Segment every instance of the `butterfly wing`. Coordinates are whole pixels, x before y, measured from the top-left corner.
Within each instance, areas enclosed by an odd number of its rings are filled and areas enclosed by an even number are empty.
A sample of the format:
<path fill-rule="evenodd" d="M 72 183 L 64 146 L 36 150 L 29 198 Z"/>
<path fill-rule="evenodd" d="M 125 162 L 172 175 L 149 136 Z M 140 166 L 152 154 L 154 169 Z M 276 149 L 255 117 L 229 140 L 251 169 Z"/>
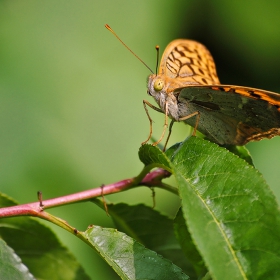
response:
<path fill-rule="evenodd" d="M 171 42 L 166 48 L 161 59 L 159 71 L 159 75 L 163 75 L 170 78 L 171 84 L 169 90 L 170 91 L 176 88 L 185 86 L 193 84 L 203 85 L 207 85 L 220 84 L 219 80 L 217 76 L 215 64 L 213 58 L 207 48 L 203 45 L 195 41 L 182 39 L 178 39 Z"/>
<path fill-rule="evenodd" d="M 280 134 L 280 95 L 272 92 L 244 87 L 223 85 L 210 86 L 191 86 L 179 89 L 173 93 L 178 96 L 180 115 L 182 118 L 198 110 L 200 114 L 200 119 L 198 125 L 198 130 L 208 137 L 211 140 L 222 145 L 228 144 L 237 145 L 243 145 L 250 141 L 257 141 L 266 138 L 271 138 Z M 184 121 L 193 126 L 195 125 L 195 118 L 191 118 Z"/>

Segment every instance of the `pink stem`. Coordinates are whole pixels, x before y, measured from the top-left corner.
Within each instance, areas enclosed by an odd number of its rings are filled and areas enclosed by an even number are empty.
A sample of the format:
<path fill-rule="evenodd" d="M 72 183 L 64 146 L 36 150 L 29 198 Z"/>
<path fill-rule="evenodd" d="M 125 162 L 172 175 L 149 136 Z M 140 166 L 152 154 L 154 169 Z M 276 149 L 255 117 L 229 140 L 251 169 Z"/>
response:
<path fill-rule="evenodd" d="M 68 195 L 47 200 L 43 200 L 36 202 L 2 208 L 0 208 L 0 218 L 7 217 L 28 215 L 40 217 L 45 218 L 43 213 L 44 209 L 55 207 L 62 205 L 89 200 L 93 198 L 108 194 L 111 194 L 123 191 L 133 187 L 136 187 L 141 185 L 150 186 L 156 186 L 160 184 L 162 179 L 170 176 L 170 173 L 168 171 L 159 168 L 145 175 L 141 182 L 137 183 L 136 178 L 128 179 L 123 180 L 115 183 L 84 191 L 73 194 Z"/>

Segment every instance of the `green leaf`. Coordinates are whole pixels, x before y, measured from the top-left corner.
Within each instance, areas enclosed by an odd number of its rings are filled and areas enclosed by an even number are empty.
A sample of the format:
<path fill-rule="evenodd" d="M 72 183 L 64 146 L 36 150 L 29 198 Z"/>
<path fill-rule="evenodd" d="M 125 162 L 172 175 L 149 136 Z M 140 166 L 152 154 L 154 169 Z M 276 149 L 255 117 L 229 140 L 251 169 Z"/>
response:
<path fill-rule="evenodd" d="M 81 266 L 67 249 L 61 245 L 54 233 L 48 228 L 37 221 L 33 218 L 25 217 L 16 217 L 14 218 L 6 218 L 0 219 L 0 235 L 22 260 L 22 261 L 36 278 L 47 279 L 63 279 L 67 280 L 74 279 L 90 279 L 85 273 Z M 15 202 L 2 194 L 0 197 L 0 206 L 6 206 L 4 207 L 15 205 Z M 5 266 L 9 265 L 13 266 L 13 262 Z M 12 278 L 16 280 L 21 278 Z"/>
<path fill-rule="evenodd" d="M 21 260 L 9 246 L 1 239 L 0 240 L 0 253 L 1 251 L 0 258 L 0 279 L 11 280 L 17 279 L 18 280 L 22 279 L 25 280 L 35 279 L 30 273 L 27 268 L 21 261 Z"/>
<path fill-rule="evenodd" d="M 224 147 L 229 150 L 231 152 L 235 154 L 246 161 L 251 165 L 254 166 L 253 161 L 251 157 L 250 153 L 246 147 L 244 146 L 240 146 L 228 145 Z"/>
<path fill-rule="evenodd" d="M 143 205 L 130 206 L 123 203 L 116 204 L 118 205 L 107 204 L 108 210 L 118 230 L 123 232 L 135 239 L 149 249 L 154 251 L 161 255 L 165 258 L 171 260 L 176 265 L 183 269 L 183 271 L 191 277 L 195 276 L 196 274 L 189 260 L 185 256 L 175 236 L 173 228 L 173 220 L 161 214 L 157 211 L 147 206 Z"/>
<path fill-rule="evenodd" d="M 155 167 L 161 167 L 169 171 L 171 170 L 171 164 L 169 158 L 157 147 L 147 144 L 143 145 L 142 145 L 139 150 L 139 157 L 142 162 L 147 166 L 147 165 L 151 165 Z"/>
<path fill-rule="evenodd" d="M 280 269 L 280 212 L 274 196 L 260 173 L 245 161 L 224 148 L 200 138 L 191 137 L 166 153 L 173 162 L 169 166 L 177 181 L 182 202 L 182 208 L 188 229 L 213 278 L 218 279 L 279 279 Z M 162 157 L 158 156 L 152 158 L 155 164 Z M 148 153 L 153 154 L 151 146 Z"/>
<path fill-rule="evenodd" d="M 185 252 L 185 255 L 189 257 L 189 260 L 192 264 L 196 273 L 196 277 L 200 277 L 206 274 L 207 270 L 205 266 L 204 262 L 195 245 L 188 230 L 181 208 L 178 212 L 174 221 L 174 229 L 176 236 L 180 243 L 183 251 Z"/>
<path fill-rule="evenodd" d="M 173 156 L 173 172 L 178 183 L 184 216 L 193 239 L 199 250 L 210 272 L 215 279 L 279 279 L 280 271 L 280 216 L 279 209 L 274 196 L 259 172 L 250 165 L 227 150 L 207 141 L 194 137 L 190 137 L 178 148 Z"/>
<path fill-rule="evenodd" d="M 181 269 L 153 251 L 146 248 L 141 244 L 130 237 L 114 229 L 107 229 L 96 226 L 91 226 L 85 232 L 81 234 L 85 241 L 98 251 L 108 264 L 110 264 L 112 267 L 122 279 L 152 279 L 167 279 L 165 280 L 172 279 L 174 280 L 179 279 L 189 279 L 189 277 L 184 274 Z"/>

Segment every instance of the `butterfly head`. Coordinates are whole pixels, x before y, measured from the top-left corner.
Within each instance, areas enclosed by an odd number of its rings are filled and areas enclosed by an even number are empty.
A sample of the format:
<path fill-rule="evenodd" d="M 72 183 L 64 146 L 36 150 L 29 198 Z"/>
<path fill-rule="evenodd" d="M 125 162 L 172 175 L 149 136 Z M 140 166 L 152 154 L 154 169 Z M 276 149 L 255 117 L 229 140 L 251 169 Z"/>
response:
<path fill-rule="evenodd" d="M 167 107 L 168 107 L 168 115 L 172 118 L 176 120 L 179 118 L 178 113 L 178 109 L 177 98 L 174 96 L 173 91 L 170 91 L 170 82 L 172 81 L 162 74 L 158 74 L 158 75 L 153 74 L 149 76 L 148 83 L 148 88 L 147 90 L 148 94 L 152 96 L 158 104 L 162 110 L 164 112 L 165 112 Z"/>

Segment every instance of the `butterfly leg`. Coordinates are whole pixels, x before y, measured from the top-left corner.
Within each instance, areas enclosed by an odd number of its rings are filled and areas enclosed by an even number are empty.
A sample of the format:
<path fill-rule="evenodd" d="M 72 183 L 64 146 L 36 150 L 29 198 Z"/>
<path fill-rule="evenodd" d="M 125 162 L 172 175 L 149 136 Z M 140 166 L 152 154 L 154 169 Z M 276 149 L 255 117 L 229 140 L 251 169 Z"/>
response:
<path fill-rule="evenodd" d="M 153 122 L 149 114 L 148 110 L 147 105 L 151 108 L 161 113 L 165 113 L 162 110 L 156 107 L 147 101 L 145 100 L 143 100 L 143 104 L 144 108 L 149 120 L 150 124 L 150 132 L 148 137 L 149 138 L 140 144 L 143 145 L 147 143 L 150 139 L 152 135 L 152 124 Z"/>
<path fill-rule="evenodd" d="M 196 116 L 196 121 L 192 135 L 193 136 L 195 136 L 196 132 L 199 122 L 200 117 L 200 113 L 201 112 L 197 111 L 193 113 L 184 117 L 180 118 L 179 121 L 183 121 L 188 119 L 194 116 Z"/>
<path fill-rule="evenodd" d="M 175 121 L 173 120 L 172 120 L 169 127 L 169 132 L 164 146 L 163 151 L 163 153 L 166 149 L 169 139 L 171 135 L 173 125 Z"/>
<path fill-rule="evenodd" d="M 168 126 L 168 104 L 166 101 L 165 106 L 165 117 L 164 128 L 161 136 L 158 141 L 155 142 L 151 145 L 155 146 L 159 144 L 163 138 L 165 134 L 166 129 Z"/>

